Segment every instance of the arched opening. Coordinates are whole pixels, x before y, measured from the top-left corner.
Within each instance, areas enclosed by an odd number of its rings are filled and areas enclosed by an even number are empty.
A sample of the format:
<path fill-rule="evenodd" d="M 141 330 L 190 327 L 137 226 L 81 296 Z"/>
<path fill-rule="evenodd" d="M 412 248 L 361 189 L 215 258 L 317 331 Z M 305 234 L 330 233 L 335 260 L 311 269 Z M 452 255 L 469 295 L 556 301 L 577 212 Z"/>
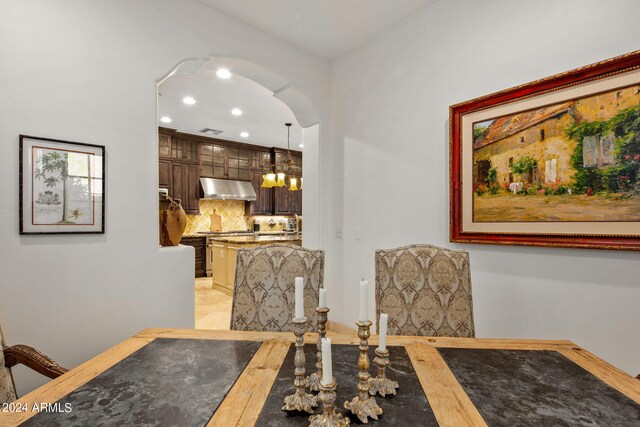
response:
<path fill-rule="evenodd" d="M 235 274 L 236 250 L 243 246 L 237 241 L 222 241 L 239 235 L 248 246 L 267 242 L 272 234 L 286 237 L 292 243 L 312 247 L 319 247 L 318 159 L 319 123 L 317 112 L 308 98 L 281 76 L 247 61 L 232 58 L 213 57 L 205 59 L 184 60 L 158 82 L 159 188 L 171 196 L 180 199 L 187 215 L 187 225 L 182 243 L 196 247 L 195 270 L 195 327 L 202 329 L 228 329 Z M 303 190 L 289 192 L 287 188 L 263 189 L 260 180 L 267 169 L 276 170 L 286 157 L 300 167 L 300 176 L 304 175 Z M 209 181 L 231 181 L 253 187 L 256 199 L 210 196 L 205 189 Z M 284 123 L 292 122 L 290 141 Z M 254 243 L 248 236 L 252 233 L 260 236 Z M 220 76 L 219 70 L 228 70 L 228 75 Z M 304 217 L 304 232 L 300 229 Z"/>

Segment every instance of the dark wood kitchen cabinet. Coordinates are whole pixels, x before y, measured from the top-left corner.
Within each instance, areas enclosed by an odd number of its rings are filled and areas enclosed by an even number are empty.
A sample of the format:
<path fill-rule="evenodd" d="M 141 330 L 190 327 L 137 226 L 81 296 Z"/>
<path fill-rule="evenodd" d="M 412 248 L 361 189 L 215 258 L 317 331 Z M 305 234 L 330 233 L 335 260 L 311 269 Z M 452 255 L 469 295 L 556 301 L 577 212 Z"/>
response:
<path fill-rule="evenodd" d="M 200 175 L 206 177 L 226 179 L 243 180 L 247 181 L 250 180 L 250 150 L 247 149 L 210 143 L 200 143 Z"/>
<path fill-rule="evenodd" d="M 164 160 L 160 159 L 159 162 L 159 187 L 162 188 L 170 189 L 171 187 L 172 161 Z"/>
<path fill-rule="evenodd" d="M 159 187 L 168 189 L 171 197 L 181 199 L 184 210 L 189 214 L 199 214 L 199 206 L 198 199 L 201 194 L 199 178 L 202 177 L 251 181 L 257 196 L 257 201 L 245 203 L 247 215 L 290 215 L 302 213 L 302 191 L 290 192 L 286 186 L 270 189 L 260 188 L 263 174 L 273 171 L 276 162 L 280 164 L 286 159 L 287 151 L 279 148 L 270 148 L 178 132 L 176 130 L 159 127 Z M 302 176 L 302 152 L 291 151 L 297 177 Z"/>
<path fill-rule="evenodd" d="M 179 163 L 172 163 L 172 173 L 171 177 L 172 183 L 170 193 L 171 197 L 180 199 L 183 208 L 187 214 L 199 214 L 199 180 L 198 165 Z"/>
<path fill-rule="evenodd" d="M 271 215 L 273 208 L 273 189 L 260 188 L 263 180 L 262 176 L 272 170 L 271 161 L 272 156 L 270 151 L 254 150 L 249 150 L 249 155 L 250 179 L 253 187 L 256 193 L 257 199 L 252 202 L 246 202 L 246 215 Z"/>
<path fill-rule="evenodd" d="M 193 246 L 195 249 L 195 277 L 206 277 L 206 240 L 205 236 L 199 236 L 195 237 L 183 237 L 180 243 L 183 245 Z"/>
<path fill-rule="evenodd" d="M 261 188 L 262 178 L 264 172 L 260 171 L 251 172 L 251 183 L 256 193 L 257 199 L 251 202 L 246 202 L 246 215 L 271 215 L 272 211 L 272 205 L 273 189 L 265 188 Z"/>
<path fill-rule="evenodd" d="M 278 215 L 285 215 L 302 214 L 302 190 L 294 191 L 290 191 L 287 185 L 284 187 L 277 187 L 274 189 L 273 200 L 273 214 Z M 301 183 L 299 179 L 302 175 L 302 154 L 298 152 L 291 152 L 291 157 L 293 161 L 295 174 L 298 179 L 298 187 L 300 187 Z M 274 149 L 274 157 L 276 164 L 281 164 L 286 160 L 287 156 L 286 150 Z"/>
<path fill-rule="evenodd" d="M 198 163 L 198 143 L 196 142 L 174 137 L 171 137 L 171 158 L 174 162 L 176 161 L 188 163 Z"/>
<path fill-rule="evenodd" d="M 227 172 L 226 147 L 222 145 L 216 144 L 200 143 L 200 175 L 204 177 L 217 178 L 226 178 Z"/>

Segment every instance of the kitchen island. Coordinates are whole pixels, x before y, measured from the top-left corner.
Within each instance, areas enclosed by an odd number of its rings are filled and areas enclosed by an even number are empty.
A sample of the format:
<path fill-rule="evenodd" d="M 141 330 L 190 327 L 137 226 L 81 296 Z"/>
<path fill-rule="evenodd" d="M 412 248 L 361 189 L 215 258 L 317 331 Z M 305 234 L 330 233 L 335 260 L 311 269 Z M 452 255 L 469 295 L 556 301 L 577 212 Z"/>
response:
<path fill-rule="evenodd" d="M 234 290 L 237 255 L 238 249 L 246 249 L 253 248 L 263 245 L 277 243 L 285 243 L 302 246 L 302 237 L 301 233 L 286 233 L 281 233 L 257 234 L 241 235 L 215 236 L 209 237 L 210 241 L 212 280 L 213 288 L 231 296 Z"/>

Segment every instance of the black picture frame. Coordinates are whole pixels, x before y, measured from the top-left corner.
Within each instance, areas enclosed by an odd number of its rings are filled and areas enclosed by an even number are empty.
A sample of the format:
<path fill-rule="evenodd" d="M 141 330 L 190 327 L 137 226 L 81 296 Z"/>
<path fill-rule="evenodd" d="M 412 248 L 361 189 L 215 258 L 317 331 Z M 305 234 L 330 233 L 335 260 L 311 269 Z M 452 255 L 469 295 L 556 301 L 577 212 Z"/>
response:
<path fill-rule="evenodd" d="M 106 200 L 106 146 L 99 145 L 19 134 L 19 235 L 76 234 L 105 234 Z M 86 160 L 87 175 L 70 177 L 69 153 L 77 153 L 76 159 L 81 158 Z M 45 149 L 48 155 L 57 152 L 67 152 L 61 160 L 59 155 L 55 158 L 57 163 L 47 164 L 47 168 L 35 168 L 36 164 L 43 161 Z M 70 212 L 76 221 L 90 213 L 92 222 L 82 221 L 75 222 L 68 219 L 67 203 L 75 203 L 76 209 Z M 38 216 L 51 218 L 61 214 L 61 220 L 56 223 L 39 223 Z M 82 196 L 86 199 L 78 198 L 68 201 L 67 192 L 71 192 L 74 188 L 79 188 Z M 36 185 L 48 190 L 39 194 L 38 200 L 35 199 L 35 189 Z M 44 205 L 44 214 L 36 211 L 37 204 Z M 80 207 L 90 207 L 89 212 L 85 213 Z M 74 186 L 67 190 L 70 178 Z M 56 178 L 55 173 L 59 169 L 59 174 Z M 57 188 L 60 182 L 62 190 Z M 60 201 L 60 190 L 63 195 Z"/>

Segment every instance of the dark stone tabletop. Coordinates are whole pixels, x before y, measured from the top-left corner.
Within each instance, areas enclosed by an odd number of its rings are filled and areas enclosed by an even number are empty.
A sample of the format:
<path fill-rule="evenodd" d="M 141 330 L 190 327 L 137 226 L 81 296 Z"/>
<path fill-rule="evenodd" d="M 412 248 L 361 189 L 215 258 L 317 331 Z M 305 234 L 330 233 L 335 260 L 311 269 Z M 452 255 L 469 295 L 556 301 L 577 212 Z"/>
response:
<path fill-rule="evenodd" d="M 426 426 L 434 426 L 438 425 L 407 353 L 403 346 L 389 346 L 390 364 L 386 375 L 400 384 L 397 396 L 376 397 L 377 404 L 384 410 L 378 421 L 369 420 L 369 425 Z M 294 392 L 293 379 L 295 347 L 291 346 L 265 404 L 256 425 L 273 427 L 286 426 L 309 426 L 309 414 L 300 412 L 290 413 L 282 410 L 284 397 Z M 346 400 L 350 400 L 357 395 L 357 379 L 359 350 L 357 345 L 332 345 L 333 372 L 337 383 L 337 396 L 335 404 L 337 408 L 343 415 L 348 415 L 343 405 Z M 307 375 L 315 371 L 316 355 L 316 344 L 306 344 L 305 348 Z M 350 415 L 351 424 L 362 424 L 357 417 Z M 374 348 L 370 346 L 369 352 L 370 362 L 374 356 Z M 372 363 L 369 373 L 375 375 L 376 370 Z"/>
<path fill-rule="evenodd" d="M 438 350 L 486 422 L 492 426 L 640 426 L 640 405 L 628 398 L 558 352 L 545 350 L 508 350 L 440 348 Z"/>
<path fill-rule="evenodd" d="M 205 426 L 259 347 L 262 342 L 183 339 L 168 339 L 162 338 L 153 341 L 58 401 L 60 408 L 71 407 L 71 412 L 42 412 L 26 421 L 23 426 L 69 427 L 78 426 L 203 426 Z"/>

